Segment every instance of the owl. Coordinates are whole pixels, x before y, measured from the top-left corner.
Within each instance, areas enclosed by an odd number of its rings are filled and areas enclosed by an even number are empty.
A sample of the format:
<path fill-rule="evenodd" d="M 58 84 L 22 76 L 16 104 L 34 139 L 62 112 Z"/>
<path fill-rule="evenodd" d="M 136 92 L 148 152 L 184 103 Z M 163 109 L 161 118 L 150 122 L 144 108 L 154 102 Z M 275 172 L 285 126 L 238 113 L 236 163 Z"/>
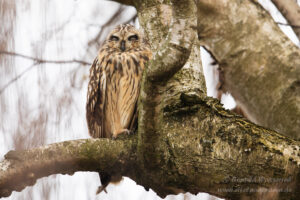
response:
<path fill-rule="evenodd" d="M 115 138 L 122 133 L 130 133 L 133 129 L 137 119 L 137 101 L 139 94 L 140 82 L 145 64 L 151 57 L 151 52 L 148 44 L 141 33 L 132 25 L 127 24 L 125 25 L 120 25 L 111 31 L 99 52 L 90 69 L 90 78 L 88 86 L 87 102 L 86 107 L 86 115 L 89 132 L 90 135 L 95 138 Z"/>
<path fill-rule="evenodd" d="M 126 133 L 130 133 L 136 128 L 137 120 L 137 101 L 139 96 L 140 84 L 143 71 L 146 63 L 152 56 L 149 45 L 143 36 L 141 32 L 131 25 L 130 24 L 120 25 L 111 31 L 99 52 L 90 69 L 86 108 L 86 116 L 89 133 L 93 138 L 116 138 L 119 134 Z M 102 179 L 105 183 L 110 181 L 110 176 L 100 173 L 102 185 L 104 185 Z"/>

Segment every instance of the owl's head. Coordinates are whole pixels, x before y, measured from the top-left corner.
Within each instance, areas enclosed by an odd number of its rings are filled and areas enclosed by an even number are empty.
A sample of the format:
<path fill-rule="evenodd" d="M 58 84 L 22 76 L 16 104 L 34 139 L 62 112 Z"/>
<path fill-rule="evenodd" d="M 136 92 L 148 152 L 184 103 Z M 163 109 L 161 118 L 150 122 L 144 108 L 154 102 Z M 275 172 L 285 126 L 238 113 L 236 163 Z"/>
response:
<path fill-rule="evenodd" d="M 118 52 L 124 52 L 132 50 L 136 50 L 142 46 L 142 42 L 144 45 L 145 41 L 140 31 L 133 26 L 129 24 L 121 24 L 111 31 L 107 38 L 105 43 L 110 48 Z"/>

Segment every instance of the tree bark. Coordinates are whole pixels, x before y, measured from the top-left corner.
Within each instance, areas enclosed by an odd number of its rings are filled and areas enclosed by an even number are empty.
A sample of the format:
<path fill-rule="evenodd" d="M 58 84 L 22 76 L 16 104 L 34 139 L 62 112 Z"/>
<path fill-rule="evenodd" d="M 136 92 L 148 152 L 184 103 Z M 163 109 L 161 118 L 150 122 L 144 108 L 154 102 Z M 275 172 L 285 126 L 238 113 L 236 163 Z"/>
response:
<path fill-rule="evenodd" d="M 198 36 L 202 43 L 213 55 L 219 64 L 222 84 L 222 89 L 231 93 L 251 121 L 279 132 L 295 139 L 300 139 L 300 51 L 281 31 L 271 18 L 269 14 L 255 1 L 223 0 L 217 1 L 203 0 L 199 0 L 197 5 L 198 7 Z"/>
<path fill-rule="evenodd" d="M 10 151 L 5 155 L 5 159 L 0 164 L 0 198 L 5 197 L 10 195 L 12 191 L 20 191 L 27 186 L 33 185 L 38 178 L 60 173 L 61 174 L 72 174 L 77 171 L 104 171 L 114 173 L 124 173 L 124 171 L 129 172 L 132 167 L 134 169 L 136 153 L 135 155 L 136 140 L 134 137 L 129 139 L 117 140 L 102 139 L 100 140 L 92 139 L 69 141 L 49 145 L 29 150 L 19 151 Z M 119 171 L 114 171 L 116 169 Z"/>
<path fill-rule="evenodd" d="M 291 26 L 291 27 L 297 36 L 300 41 L 300 8 L 296 1 L 292 0 L 271 0 L 272 2 L 277 8 L 285 18 L 287 21 Z"/>
<path fill-rule="evenodd" d="M 123 136 L 116 140 L 104 139 L 91 139 L 63 142 L 25 151 L 12 151 L 8 153 L 0 164 L 0 197 L 9 196 L 12 191 L 21 191 L 25 186 L 34 184 L 37 178 L 59 173 L 66 174 L 71 174 L 77 171 L 104 171 L 114 174 L 120 174 L 131 178 L 144 187 L 151 188 L 161 196 L 185 191 L 193 193 L 206 192 L 221 197 L 231 199 L 239 199 L 243 196 L 247 196 L 253 199 L 257 199 L 259 194 L 280 190 L 280 199 L 295 199 L 299 195 L 300 175 L 300 163 L 299 148 L 300 142 L 292 140 L 273 131 L 255 125 L 250 122 L 223 109 L 217 100 L 206 96 L 194 86 L 198 78 L 194 78 L 196 71 L 185 69 L 174 76 L 170 81 L 174 86 L 164 93 L 165 100 L 161 102 L 162 112 L 160 132 L 155 132 L 157 139 L 154 145 L 151 140 L 147 145 L 143 145 L 139 135 Z M 154 148 L 156 154 L 144 153 Z"/>
<path fill-rule="evenodd" d="M 300 142 L 254 124 L 241 117 L 223 109 L 219 101 L 206 96 L 206 90 L 200 62 L 199 41 L 194 39 L 197 34 L 202 37 L 206 33 L 208 39 L 200 41 L 211 45 L 214 52 L 219 53 L 216 47 L 223 48 L 231 42 L 230 38 L 225 37 L 227 42 L 219 44 L 216 38 L 217 47 L 208 42 L 215 36 L 208 31 L 217 31 L 209 24 L 204 24 L 200 16 L 201 12 L 207 12 L 220 20 L 227 16 L 217 14 L 224 8 L 215 1 L 213 5 L 203 1 L 198 1 L 198 12 L 195 2 L 191 0 L 182 1 L 176 0 L 163 2 L 156 0 L 135 2 L 135 6 L 138 10 L 140 23 L 149 39 L 154 53 L 153 60 L 149 62 L 143 78 L 139 106 L 139 121 L 138 134 L 130 136 L 122 136 L 116 140 L 104 139 L 92 139 L 72 141 L 60 143 L 25 151 L 12 151 L 8 153 L 0 164 L 0 197 L 7 196 L 14 190 L 20 191 L 27 185 L 32 185 L 36 179 L 50 174 L 63 173 L 71 174 L 77 171 L 104 171 L 128 176 L 146 188 L 151 188 L 162 197 L 184 191 L 193 193 L 206 192 L 223 198 L 234 199 L 248 198 L 252 199 L 263 198 L 264 194 L 275 193 L 281 199 L 295 199 L 299 196 L 300 178 Z M 225 50 L 220 50 L 221 54 L 216 54 L 218 59 Z M 249 6 L 255 11 L 257 7 Z M 216 28 L 221 24 L 215 23 Z M 225 2 L 228 7 L 230 2 Z"/>

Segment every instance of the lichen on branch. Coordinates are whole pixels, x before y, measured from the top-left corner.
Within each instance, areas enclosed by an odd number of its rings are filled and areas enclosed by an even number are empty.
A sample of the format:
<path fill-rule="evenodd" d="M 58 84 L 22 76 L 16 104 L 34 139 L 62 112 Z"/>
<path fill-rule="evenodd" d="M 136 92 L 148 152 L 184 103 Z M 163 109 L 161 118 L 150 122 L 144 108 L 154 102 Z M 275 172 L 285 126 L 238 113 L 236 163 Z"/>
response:
<path fill-rule="evenodd" d="M 136 137 L 131 137 L 120 140 L 100 139 L 86 139 L 61 142 L 33 149 L 20 151 L 10 151 L 5 155 L 5 159 L 0 164 L 0 197 L 5 197 L 10 195 L 12 191 L 20 191 L 26 187 L 35 184 L 36 179 L 54 174 L 72 174 L 78 171 L 105 171 L 113 173 L 117 172 L 122 174 L 126 174 L 127 164 L 134 165 L 135 161 L 135 155 Z"/>

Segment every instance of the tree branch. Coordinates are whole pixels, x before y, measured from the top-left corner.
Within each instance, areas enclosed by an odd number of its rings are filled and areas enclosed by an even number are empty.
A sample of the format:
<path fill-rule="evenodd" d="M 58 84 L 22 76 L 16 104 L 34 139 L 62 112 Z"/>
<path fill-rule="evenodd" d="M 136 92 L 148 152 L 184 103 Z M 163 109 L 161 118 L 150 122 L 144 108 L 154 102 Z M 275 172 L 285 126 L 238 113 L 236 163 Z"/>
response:
<path fill-rule="evenodd" d="M 75 59 L 69 60 L 47 60 L 33 57 L 17 53 L 13 52 L 4 51 L 0 51 L 0 55 L 1 54 L 12 56 L 15 56 L 31 60 L 35 61 L 38 64 L 44 63 L 61 64 L 67 64 L 78 63 L 84 65 L 91 65 L 91 63 L 84 61 Z"/>
<path fill-rule="evenodd" d="M 162 127 L 156 142 L 156 157 L 141 158 L 152 154 L 137 155 L 141 152 L 136 148 L 148 148 L 147 145 L 137 147 L 140 136 L 136 135 L 130 136 L 122 136 L 116 140 L 104 139 L 90 139 L 64 142 L 24 151 L 10 151 L 0 163 L 0 197 L 9 196 L 12 191 L 19 191 L 28 185 L 33 185 L 38 178 L 58 173 L 71 174 L 77 171 L 105 171 L 111 174 L 120 174 L 131 178 L 145 187 L 151 188 L 161 196 L 185 191 L 195 194 L 202 191 L 224 198 L 235 199 L 240 199 L 245 196 L 255 199 L 259 199 L 260 192 L 254 192 L 261 190 L 271 192 L 276 189 L 276 191 L 283 191 L 278 194 L 281 199 L 295 199 L 299 195 L 300 177 L 300 158 L 299 154 L 300 142 L 292 140 L 275 132 L 255 125 L 250 122 L 223 109 L 219 102 L 194 89 L 196 80 L 192 80 L 190 84 L 185 84 L 196 72 L 192 70 L 186 69 L 175 75 L 174 80 L 180 77 L 180 81 L 174 82 L 173 89 L 166 92 L 165 99 L 162 103 L 163 117 L 160 122 Z M 145 159 L 151 159 L 155 164 L 143 165 Z"/>
<path fill-rule="evenodd" d="M 294 138 L 300 138 L 300 109 L 299 105 L 300 95 L 299 88 L 300 90 L 300 50 L 282 32 L 267 12 L 255 1 L 242 1 L 234 0 L 229 2 L 226 0 L 221 0 L 217 2 L 206 0 L 199 0 L 197 5 L 198 7 L 198 36 L 202 44 L 212 53 L 219 64 L 222 83 L 222 89 L 231 93 L 248 118 L 252 121 L 263 126 L 270 128 L 281 133 Z M 244 12 L 247 10 L 252 12 Z"/>
<path fill-rule="evenodd" d="M 289 24 L 278 22 L 275 23 L 277 24 L 287 26 L 289 26 L 293 28 L 300 28 L 300 26 Z"/>
<path fill-rule="evenodd" d="M 61 64 L 67 64 L 78 63 L 84 65 L 90 65 L 92 64 L 85 61 L 75 59 L 71 60 L 46 60 L 33 57 L 17 53 L 14 52 L 0 51 L 0 54 L 19 57 L 31 60 L 35 61 L 34 62 L 34 64 L 33 64 L 29 67 L 14 78 L 12 79 L 1 88 L 0 89 L 0 95 L 2 94 L 5 89 L 20 78 L 34 67 L 37 65 L 44 63 Z"/>
<path fill-rule="evenodd" d="M 162 108 L 160 104 L 163 100 L 161 95 L 169 79 L 184 66 L 190 56 L 192 50 L 193 40 L 196 34 L 192 27 L 196 25 L 195 10 L 194 2 L 189 0 L 183 4 L 179 1 L 174 0 L 165 5 L 159 1 L 145 1 L 140 5 L 136 6 L 138 10 L 140 23 L 144 28 L 151 45 L 153 52 L 156 52 L 149 64 L 143 77 L 141 91 L 139 106 L 139 145 L 138 150 L 140 158 L 140 164 L 145 167 L 155 169 L 160 161 L 156 155 L 160 153 L 157 148 L 157 143 L 159 143 L 159 138 L 162 133 L 160 121 L 162 120 Z M 148 176 L 153 177 L 149 171 Z"/>
<path fill-rule="evenodd" d="M 196 26 L 196 23 L 193 19 L 196 14 L 192 11 L 195 6 L 193 1 L 186 1 L 183 7 L 182 1 L 173 0 L 172 3 L 173 12 L 172 17 L 172 23 L 169 29 L 167 37 L 162 45 L 153 58 L 150 62 L 149 67 L 147 71 L 147 77 L 152 81 L 165 81 L 170 78 L 183 67 L 190 55 L 192 45 L 196 36 L 195 32 L 192 28 Z M 182 34 L 184 32 L 187 34 Z"/>
<path fill-rule="evenodd" d="M 293 0 L 271 0 L 272 2 L 282 14 L 285 17 L 289 24 L 291 24 L 294 26 L 291 26 L 300 41 L 300 28 L 299 30 L 300 24 L 300 8 L 298 4 Z"/>
<path fill-rule="evenodd" d="M 38 178 L 60 173 L 63 174 L 72 174 L 77 171 L 104 171 L 114 173 L 118 172 L 125 175 L 129 170 L 127 169 L 129 165 L 133 166 L 135 162 L 135 150 L 135 136 L 127 139 L 121 140 L 95 139 L 90 139 L 61 142 L 29 150 L 19 151 L 10 151 L 5 155 L 5 159 L 0 164 L 0 198 L 5 197 L 10 195 L 12 191 L 20 191 L 26 187 L 34 184 Z"/>
<path fill-rule="evenodd" d="M 102 35 L 105 28 L 109 27 L 113 22 L 119 21 L 119 17 L 120 17 L 119 15 L 125 10 L 125 6 L 121 5 L 120 4 L 118 9 L 113 15 L 107 22 L 100 26 L 97 27 L 101 27 L 101 29 L 98 33 L 93 39 L 89 40 L 88 45 L 89 46 L 90 46 L 94 43 L 97 43 L 99 39 Z"/>
<path fill-rule="evenodd" d="M 29 67 L 18 75 L 12 79 L 7 83 L 0 89 L 0 95 L 2 94 L 7 87 L 9 87 L 9 86 L 20 78 L 34 67 L 38 64 L 36 63 L 35 63 Z"/>
<path fill-rule="evenodd" d="M 100 39 L 104 32 L 104 30 L 113 25 L 117 22 L 120 22 L 120 17 L 121 13 L 125 10 L 124 7 L 121 6 L 119 10 L 104 24 L 102 25 L 95 25 L 93 26 L 101 27 L 100 31 L 97 34 L 93 39 L 89 40 L 88 45 L 89 46 L 90 46 L 95 43 L 98 43 L 101 47 L 101 45 L 103 41 L 99 43 L 99 39 Z M 135 15 L 131 17 L 131 18 L 124 22 L 122 23 L 125 24 L 130 23 L 130 22 L 135 20 L 137 16 L 138 15 Z"/>

